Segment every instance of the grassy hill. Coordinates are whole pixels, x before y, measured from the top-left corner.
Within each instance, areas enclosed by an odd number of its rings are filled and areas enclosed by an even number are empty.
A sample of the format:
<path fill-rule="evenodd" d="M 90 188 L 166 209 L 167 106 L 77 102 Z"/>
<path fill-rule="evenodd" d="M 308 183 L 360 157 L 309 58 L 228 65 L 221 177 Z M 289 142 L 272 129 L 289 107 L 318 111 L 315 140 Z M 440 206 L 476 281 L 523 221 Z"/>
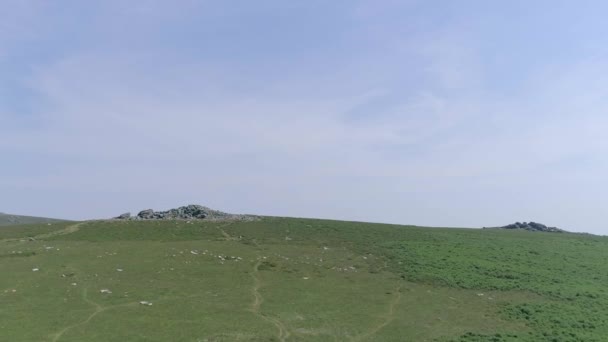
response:
<path fill-rule="evenodd" d="M 107 221 L 12 227 L 0 229 L 0 273 L 7 276 L 0 277 L 0 341 L 452 341 L 605 341 L 608 334 L 608 238 L 587 235 L 539 233 L 524 231 L 429 228 L 293 218 L 265 218 L 251 222 L 157 221 Z"/>
<path fill-rule="evenodd" d="M 50 223 L 62 221 L 60 220 L 47 218 L 15 215 L 0 213 L 0 226 L 6 226 L 22 224 Z"/>

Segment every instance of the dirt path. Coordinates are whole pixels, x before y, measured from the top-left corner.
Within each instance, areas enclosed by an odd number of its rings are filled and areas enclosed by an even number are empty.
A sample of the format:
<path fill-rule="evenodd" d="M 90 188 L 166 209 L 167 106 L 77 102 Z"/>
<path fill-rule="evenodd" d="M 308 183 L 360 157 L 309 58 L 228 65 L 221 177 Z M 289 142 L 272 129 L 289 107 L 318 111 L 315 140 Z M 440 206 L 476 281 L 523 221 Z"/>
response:
<path fill-rule="evenodd" d="M 395 308 L 399 303 L 401 299 L 401 285 L 393 292 L 397 293 L 389 303 L 387 313 L 386 313 L 383 321 L 378 324 L 374 326 L 366 333 L 352 340 L 354 341 L 361 341 L 367 339 L 371 337 L 381 330 L 393 321 L 395 317 Z"/>
<path fill-rule="evenodd" d="M 91 300 L 87 297 L 87 291 L 86 287 L 83 291 L 83 294 L 82 299 L 86 302 L 92 305 L 96 308 L 96 310 L 100 311 L 104 308 L 101 305 Z"/>
<path fill-rule="evenodd" d="M 260 293 L 259 294 L 259 289 L 261 286 L 261 282 L 258 277 L 259 267 L 261 263 L 261 260 L 258 260 L 253 269 L 253 270 L 252 274 L 251 274 L 254 281 L 254 285 L 252 289 L 252 293 L 254 297 L 254 299 L 251 305 L 251 310 L 252 312 L 257 314 L 263 301 L 263 299 Z"/>
<path fill-rule="evenodd" d="M 232 224 L 234 222 L 231 222 L 224 224 L 216 227 L 218 228 L 216 229 L 220 230 L 221 233 L 227 241 L 239 240 L 236 238 L 227 233 L 223 228 L 228 226 Z"/>
<path fill-rule="evenodd" d="M 32 237 L 35 239 L 44 239 L 56 236 L 65 235 L 73 233 L 79 231 L 80 227 L 86 222 L 83 222 L 72 225 L 71 225 L 63 229 L 49 233 L 39 235 Z"/>
<path fill-rule="evenodd" d="M 48 233 L 38 235 L 31 237 L 26 237 L 14 238 L 4 239 L 0 240 L 0 242 L 23 242 L 30 241 L 30 239 L 38 240 L 39 239 L 44 239 L 56 236 L 70 234 L 76 232 L 80 229 L 80 226 L 86 222 L 80 222 L 82 223 L 77 223 L 66 227 L 66 228 L 55 231 Z"/>
<path fill-rule="evenodd" d="M 95 307 L 95 311 L 91 314 L 84 320 L 80 322 L 66 327 L 62 329 L 62 330 L 55 334 L 51 341 L 56 342 L 68 331 L 72 329 L 86 324 L 90 322 L 94 317 L 103 312 L 107 310 L 119 307 L 130 306 L 136 305 L 138 302 L 133 302 L 103 307 L 97 303 L 91 300 L 87 296 L 87 291 L 86 287 L 83 291 L 82 299 L 89 304 Z"/>
<path fill-rule="evenodd" d="M 284 342 L 290 335 L 289 331 L 281 321 L 277 319 L 267 316 L 260 312 L 261 306 L 264 300 L 262 296 L 259 291 L 261 287 L 261 281 L 258 275 L 259 271 L 259 267 L 262 262 L 260 258 L 255 265 L 251 274 L 254 282 L 252 289 L 253 300 L 250 309 L 251 312 L 257 316 L 272 324 L 277 328 L 278 332 L 277 336 L 280 341 Z"/>

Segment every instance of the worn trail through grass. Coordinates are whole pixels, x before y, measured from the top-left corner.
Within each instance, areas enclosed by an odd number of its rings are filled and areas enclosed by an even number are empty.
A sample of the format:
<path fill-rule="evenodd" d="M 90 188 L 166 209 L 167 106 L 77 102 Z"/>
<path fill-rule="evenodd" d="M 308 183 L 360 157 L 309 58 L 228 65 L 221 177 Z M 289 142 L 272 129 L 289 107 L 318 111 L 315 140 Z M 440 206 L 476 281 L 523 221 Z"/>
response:
<path fill-rule="evenodd" d="M 89 304 L 95 307 L 95 311 L 92 313 L 84 320 L 75 324 L 67 326 L 54 335 L 51 341 L 55 342 L 59 341 L 62 336 L 67 332 L 72 329 L 86 324 L 90 322 L 94 317 L 103 312 L 107 310 L 119 307 L 129 306 L 133 306 L 137 304 L 137 302 L 130 302 L 128 303 L 109 306 L 104 307 L 97 303 L 91 300 L 87 296 L 87 290 L 86 287 L 83 291 L 82 299 Z"/>
<path fill-rule="evenodd" d="M 223 228 L 228 226 L 232 224 L 232 222 L 230 222 L 216 227 L 219 229 L 223 237 L 228 241 L 235 240 L 239 240 L 226 232 Z"/>
<path fill-rule="evenodd" d="M 57 236 L 70 234 L 78 231 L 84 222 L 80 222 L 82 223 L 77 223 L 66 227 L 66 228 L 55 231 L 49 233 L 41 234 L 30 237 L 31 239 L 38 240 L 45 239 Z M 19 238 L 12 238 L 4 239 L 0 240 L 1 243 L 10 242 L 23 242 L 28 241 L 29 238 L 21 237 Z"/>
<path fill-rule="evenodd" d="M 395 309 L 397 305 L 398 305 L 400 301 L 402 296 L 401 291 L 401 286 L 395 289 L 396 294 L 389 303 L 387 312 L 384 317 L 383 321 L 378 324 L 374 326 L 366 333 L 357 338 L 354 339 L 354 341 L 360 341 L 368 339 L 373 336 L 392 322 L 395 318 Z"/>
<path fill-rule="evenodd" d="M 259 291 L 261 287 L 261 281 L 259 278 L 259 267 L 261 264 L 262 259 L 258 259 L 258 260 L 254 266 L 251 275 L 254 281 L 252 289 L 253 299 L 251 306 L 250 311 L 257 316 L 272 324 L 277 328 L 278 332 L 277 336 L 280 341 L 285 341 L 290 335 L 289 331 L 281 321 L 277 319 L 263 314 L 260 310 L 262 304 L 264 300 L 262 296 Z"/>
<path fill-rule="evenodd" d="M 34 236 L 34 239 L 44 239 L 57 236 L 70 234 L 79 231 L 80 227 L 85 223 L 81 222 L 73 225 L 71 225 L 61 230 L 56 231 L 49 233 L 43 234 L 36 236 Z"/>

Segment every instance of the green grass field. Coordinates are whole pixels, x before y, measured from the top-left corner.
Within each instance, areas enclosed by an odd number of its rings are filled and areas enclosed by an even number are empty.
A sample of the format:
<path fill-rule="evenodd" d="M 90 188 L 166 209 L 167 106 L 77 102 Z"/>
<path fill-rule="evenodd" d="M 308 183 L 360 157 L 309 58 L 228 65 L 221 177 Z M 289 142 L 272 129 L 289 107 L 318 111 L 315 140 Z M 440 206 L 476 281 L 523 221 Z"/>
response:
<path fill-rule="evenodd" d="M 118 221 L 32 225 L 0 228 L 0 341 L 555 341 L 608 341 L 608 299 L 605 288 L 608 283 L 608 238 L 587 235 L 538 233 L 518 231 L 428 228 L 306 219 L 266 218 L 254 222 Z"/>

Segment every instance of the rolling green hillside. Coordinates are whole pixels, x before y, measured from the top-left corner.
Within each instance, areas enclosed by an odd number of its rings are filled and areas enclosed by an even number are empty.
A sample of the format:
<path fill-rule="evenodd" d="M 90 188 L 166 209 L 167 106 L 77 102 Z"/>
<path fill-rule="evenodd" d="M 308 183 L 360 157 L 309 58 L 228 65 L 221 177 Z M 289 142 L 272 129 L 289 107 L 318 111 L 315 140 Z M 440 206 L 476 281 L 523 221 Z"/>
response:
<path fill-rule="evenodd" d="M 163 221 L 106 221 L 11 227 L 0 231 L 0 341 L 444 341 L 605 341 L 608 334 L 608 238 L 566 233 L 558 234 L 504 230 L 445 229 L 292 218 L 267 218 L 248 222 Z"/>
<path fill-rule="evenodd" d="M 47 218 L 15 215 L 0 213 L 0 226 L 6 226 L 22 224 L 50 223 L 56 222 L 60 222 L 61 220 Z"/>

